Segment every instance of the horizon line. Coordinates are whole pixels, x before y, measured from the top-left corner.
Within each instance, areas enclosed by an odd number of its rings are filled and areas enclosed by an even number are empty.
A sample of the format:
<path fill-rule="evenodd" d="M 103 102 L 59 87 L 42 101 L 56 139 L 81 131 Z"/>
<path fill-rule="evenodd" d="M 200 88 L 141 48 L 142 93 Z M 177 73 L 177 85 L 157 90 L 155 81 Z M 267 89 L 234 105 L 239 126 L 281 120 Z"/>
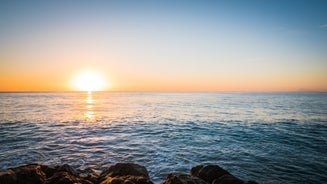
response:
<path fill-rule="evenodd" d="M 118 93 L 123 93 L 127 92 L 134 93 L 143 93 L 141 92 L 148 93 L 327 93 L 327 91 L 306 90 L 284 90 L 286 91 L 279 90 L 281 91 L 275 90 L 277 91 L 272 90 L 263 91 L 257 90 L 259 91 L 253 90 L 254 91 L 248 90 L 227 90 L 207 91 L 203 90 L 195 91 L 188 90 L 190 91 L 182 91 L 166 90 L 168 91 L 162 90 L 163 91 L 158 90 L 150 91 L 152 90 L 138 91 L 120 90 L 122 91 L 116 90 L 111 91 L 109 90 L 101 90 L 97 91 L 92 91 L 90 92 L 101 93 L 111 93 L 109 92 Z M 16 91 L 0 91 L 0 93 L 87 93 L 90 91 L 81 91 L 75 90 L 77 91 L 72 91 L 66 90 L 68 91 L 62 90 L 64 91 L 58 90 L 21 90 L 23 91 L 18 90 Z"/>

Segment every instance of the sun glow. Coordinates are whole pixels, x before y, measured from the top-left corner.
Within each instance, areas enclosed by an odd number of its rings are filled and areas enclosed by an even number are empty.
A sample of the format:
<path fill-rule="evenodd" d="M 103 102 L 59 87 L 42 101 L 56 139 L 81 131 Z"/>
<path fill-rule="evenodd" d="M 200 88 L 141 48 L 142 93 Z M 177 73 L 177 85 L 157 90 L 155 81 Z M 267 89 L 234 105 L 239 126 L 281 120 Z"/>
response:
<path fill-rule="evenodd" d="M 106 86 L 106 82 L 105 79 L 101 73 L 95 71 L 91 71 L 89 70 L 87 71 L 83 71 L 75 75 L 72 80 L 72 86 L 75 90 L 86 91 L 90 92 L 93 91 L 99 91 L 104 90 Z"/>

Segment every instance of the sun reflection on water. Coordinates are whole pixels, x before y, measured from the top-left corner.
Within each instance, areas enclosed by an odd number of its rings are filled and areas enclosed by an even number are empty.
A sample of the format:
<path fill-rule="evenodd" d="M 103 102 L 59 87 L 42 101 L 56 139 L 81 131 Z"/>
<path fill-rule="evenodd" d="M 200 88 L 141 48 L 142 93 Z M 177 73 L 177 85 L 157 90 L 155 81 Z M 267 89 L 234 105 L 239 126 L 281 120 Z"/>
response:
<path fill-rule="evenodd" d="M 94 120 L 95 116 L 94 109 L 93 111 L 95 100 L 93 98 L 92 93 L 90 90 L 87 94 L 86 103 L 86 107 L 85 118 L 87 121 L 91 121 Z"/>

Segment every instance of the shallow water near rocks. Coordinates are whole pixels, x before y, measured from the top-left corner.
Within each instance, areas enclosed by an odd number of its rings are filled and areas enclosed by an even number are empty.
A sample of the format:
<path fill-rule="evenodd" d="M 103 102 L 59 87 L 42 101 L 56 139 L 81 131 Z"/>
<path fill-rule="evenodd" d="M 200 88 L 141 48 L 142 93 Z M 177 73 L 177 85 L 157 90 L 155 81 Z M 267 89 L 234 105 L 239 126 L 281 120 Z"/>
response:
<path fill-rule="evenodd" d="M 104 167 L 119 162 L 134 162 L 145 166 L 148 170 L 153 181 L 158 183 L 164 180 L 168 173 L 174 172 L 181 173 L 188 173 L 192 166 L 203 164 L 217 164 L 243 180 L 251 179 L 263 183 L 321 183 L 327 179 L 327 93 L 136 93 L 94 92 L 92 93 L 0 93 L 0 169 L 36 162 L 43 164 L 56 165 L 67 163 L 80 170 L 100 172 Z"/>

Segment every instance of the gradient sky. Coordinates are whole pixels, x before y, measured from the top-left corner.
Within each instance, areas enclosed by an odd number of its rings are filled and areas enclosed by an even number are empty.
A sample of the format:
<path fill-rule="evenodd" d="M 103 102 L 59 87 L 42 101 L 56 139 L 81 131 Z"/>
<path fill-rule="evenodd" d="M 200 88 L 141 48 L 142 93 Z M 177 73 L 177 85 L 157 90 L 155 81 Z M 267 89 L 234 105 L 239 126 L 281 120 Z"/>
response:
<path fill-rule="evenodd" d="M 101 71 L 109 82 L 107 90 L 114 91 L 327 91 L 327 1 L 310 0 L 304 1 L 297 0 L 245 1 L 200 1 L 196 0 L 156 1 L 116 0 L 100 1 L 10 1 L 2 0 L 0 4 L 0 91 L 63 91 L 72 90 L 69 81 L 76 72 L 86 69 Z"/>

